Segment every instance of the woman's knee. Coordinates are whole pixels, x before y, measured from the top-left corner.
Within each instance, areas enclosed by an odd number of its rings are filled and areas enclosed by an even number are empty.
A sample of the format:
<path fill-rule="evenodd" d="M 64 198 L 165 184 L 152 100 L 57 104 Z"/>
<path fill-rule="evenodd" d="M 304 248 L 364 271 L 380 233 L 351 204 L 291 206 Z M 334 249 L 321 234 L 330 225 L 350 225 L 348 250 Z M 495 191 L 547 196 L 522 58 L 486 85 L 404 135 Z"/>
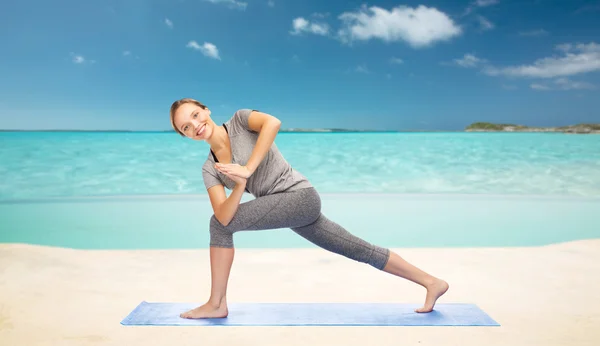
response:
<path fill-rule="evenodd" d="M 209 229 L 210 235 L 210 246 L 223 247 L 233 248 L 233 233 L 228 230 L 213 214 L 210 219 L 210 225 Z"/>
<path fill-rule="evenodd" d="M 309 211 L 308 220 L 308 224 L 312 224 L 316 222 L 320 218 L 322 214 L 322 205 L 321 198 L 317 191 L 313 189 L 314 192 L 311 194 L 310 198 L 306 198 L 305 202 L 310 204 L 304 207 Z"/>
<path fill-rule="evenodd" d="M 216 227 L 225 227 L 216 217 L 214 213 L 210 218 L 210 226 L 211 228 Z"/>

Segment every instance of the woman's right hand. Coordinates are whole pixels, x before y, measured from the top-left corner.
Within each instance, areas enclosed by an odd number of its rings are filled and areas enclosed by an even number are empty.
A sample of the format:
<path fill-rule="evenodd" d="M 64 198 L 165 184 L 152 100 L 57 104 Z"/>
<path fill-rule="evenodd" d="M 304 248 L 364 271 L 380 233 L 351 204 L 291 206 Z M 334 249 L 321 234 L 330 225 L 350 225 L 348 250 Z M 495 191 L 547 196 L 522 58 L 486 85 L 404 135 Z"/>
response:
<path fill-rule="evenodd" d="M 229 172 L 226 167 L 227 166 L 218 165 L 219 164 L 215 165 L 216 169 L 229 178 L 237 184 L 246 184 L 247 180 L 247 178 L 238 176 L 238 175 L 230 173 Z"/>
<path fill-rule="evenodd" d="M 236 175 L 223 172 L 221 172 L 237 184 L 246 184 L 247 182 L 247 178 L 240 177 Z"/>

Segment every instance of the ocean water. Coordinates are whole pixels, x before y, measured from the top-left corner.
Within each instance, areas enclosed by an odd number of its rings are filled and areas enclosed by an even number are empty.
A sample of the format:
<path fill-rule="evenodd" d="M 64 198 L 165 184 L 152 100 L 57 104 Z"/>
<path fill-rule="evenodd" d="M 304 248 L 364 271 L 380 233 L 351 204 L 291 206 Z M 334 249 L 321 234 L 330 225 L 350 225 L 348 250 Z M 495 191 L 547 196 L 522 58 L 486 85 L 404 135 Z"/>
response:
<path fill-rule="evenodd" d="M 329 218 L 365 240 L 387 247 L 532 246 L 600 237 L 600 223 L 596 215 L 600 209 L 600 135 L 526 134 L 516 133 L 336 133 L 316 134 L 280 133 L 275 141 L 286 159 L 312 182 L 322 196 L 322 211 Z M 202 181 L 201 167 L 208 155 L 208 144 L 184 139 L 172 133 L 4 133 L 0 137 L 0 243 L 23 243 L 89 249 L 205 248 L 209 242 L 209 220 L 213 212 Z M 236 247 L 273 248 L 315 247 L 288 229 L 258 232 L 237 232 L 234 238 Z M 242 203 L 254 197 L 245 193 Z"/>
<path fill-rule="evenodd" d="M 321 193 L 322 211 L 326 217 L 364 240 L 386 247 L 430 247 L 535 246 L 600 237 L 600 223 L 597 217 L 600 206 L 600 197 L 564 197 L 499 195 L 336 193 Z M 0 201 L 0 243 L 24 243 L 84 249 L 138 249 L 207 248 L 209 243 L 209 221 L 213 211 L 207 198 L 200 195 L 75 197 L 68 198 L 10 201 Z M 233 236 L 236 248 L 302 248 L 315 246 L 289 229 L 238 232 Z M 253 198 L 245 195 L 241 203 L 249 201 Z"/>
<path fill-rule="evenodd" d="M 275 143 L 292 166 L 306 176 L 321 193 L 355 193 L 478 194 L 577 196 L 600 196 L 600 135 L 578 135 L 531 133 L 279 133 Z M 173 133 L 65 132 L 1 132 L 0 137 L 0 200 L 9 200 L 54 197 L 142 195 L 171 195 L 206 194 L 200 168 L 209 154 L 207 143 L 184 139 Z"/>

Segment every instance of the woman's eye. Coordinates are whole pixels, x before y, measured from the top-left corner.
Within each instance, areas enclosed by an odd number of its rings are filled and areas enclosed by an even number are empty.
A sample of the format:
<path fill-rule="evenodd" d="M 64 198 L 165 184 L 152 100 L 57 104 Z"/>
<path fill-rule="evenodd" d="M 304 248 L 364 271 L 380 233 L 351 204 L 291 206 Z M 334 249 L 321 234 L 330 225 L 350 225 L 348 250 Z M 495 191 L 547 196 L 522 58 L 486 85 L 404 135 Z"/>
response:
<path fill-rule="evenodd" d="M 197 114 L 194 114 L 194 118 L 198 117 L 197 116 Z"/>

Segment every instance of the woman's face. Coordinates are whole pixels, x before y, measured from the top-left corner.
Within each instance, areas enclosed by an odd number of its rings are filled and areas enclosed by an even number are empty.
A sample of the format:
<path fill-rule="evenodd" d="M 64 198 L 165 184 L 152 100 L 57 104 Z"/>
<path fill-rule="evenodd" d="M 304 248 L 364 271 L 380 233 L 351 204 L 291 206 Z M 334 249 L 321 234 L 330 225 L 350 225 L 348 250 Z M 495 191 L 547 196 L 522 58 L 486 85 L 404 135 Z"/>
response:
<path fill-rule="evenodd" d="M 185 103 L 178 108 L 174 115 L 174 125 L 187 137 L 196 140 L 207 140 L 212 134 L 213 128 L 210 116 L 211 112 L 208 108 L 204 109 L 192 103 Z"/>

